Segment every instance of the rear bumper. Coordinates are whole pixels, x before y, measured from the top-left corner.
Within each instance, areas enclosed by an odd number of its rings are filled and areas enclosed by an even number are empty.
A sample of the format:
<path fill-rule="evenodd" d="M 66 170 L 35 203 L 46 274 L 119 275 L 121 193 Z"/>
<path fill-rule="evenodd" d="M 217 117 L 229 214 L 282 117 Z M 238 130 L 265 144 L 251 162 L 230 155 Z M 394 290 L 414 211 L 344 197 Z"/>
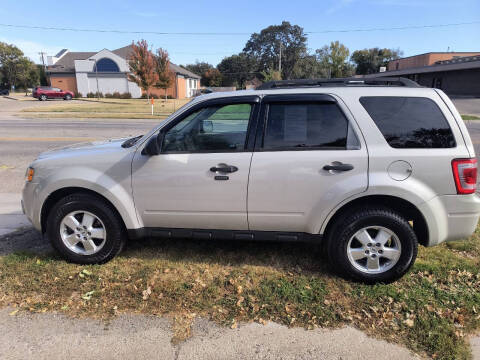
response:
<path fill-rule="evenodd" d="M 420 211 L 424 214 L 428 226 L 429 232 L 428 246 L 433 246 L 443 242 L 456 240 L 468 237 L 475 231 L 480 215 L 480 197 L 475 193 L 470 195 L 450 195 L 438 196 L 419 206 Z"/>

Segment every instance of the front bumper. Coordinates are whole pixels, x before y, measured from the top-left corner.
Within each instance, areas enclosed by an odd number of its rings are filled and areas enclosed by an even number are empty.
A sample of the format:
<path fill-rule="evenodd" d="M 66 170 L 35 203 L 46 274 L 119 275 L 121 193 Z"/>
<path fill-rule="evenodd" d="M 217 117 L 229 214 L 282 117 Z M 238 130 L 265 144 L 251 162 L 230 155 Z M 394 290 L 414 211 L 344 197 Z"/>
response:
<path fill-rule="evenodd" d="M 451 241 L 469 237 L 475 231 L 480 215 L 480 197 L 475 193 L 470 195 L 448 195 L 438 196 L 426 202 L 419 206 L 419 210 L 423 213 L 427 222 L 429 233 L 429 237 L 428 246 L 433 246 L 446 241 Z"/>
<path fill-rule="evenodd" d="M 42 230 L 40 213 L 41 209 L 41 204 L 38 198 L 38 184 L 34 182 L 26 182 L 22 192 L 22 209 L 24 213 L 28 219 L 36 229 L 40 231 Z"/>

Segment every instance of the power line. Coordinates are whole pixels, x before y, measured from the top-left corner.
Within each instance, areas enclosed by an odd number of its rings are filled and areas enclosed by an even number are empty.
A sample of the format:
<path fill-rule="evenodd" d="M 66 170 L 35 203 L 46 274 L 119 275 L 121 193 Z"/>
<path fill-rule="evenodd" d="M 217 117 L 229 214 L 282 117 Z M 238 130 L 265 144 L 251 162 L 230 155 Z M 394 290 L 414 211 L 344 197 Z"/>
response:
<path fill-rule="evenodd" d="M 335 33 L 361 32 L 379 31 L 400 30 L 416 29 L 429 28 L 448 27 L 465 25 L 480 24 L 480 21 L 474 21 L 470 22 L 456 23 L 443 24 L 421 25 L 406 26 L 396 27 L 369 28 L 361 29 L 335 30 L 311 31 L 305 33 L 312 34 Z"/>
<path fill-rule="evenodd" d="M 111 29 L 96 29 L 78 28 L 56 27 L 10 24 L 0 23 L 0 26 L 5 27 L 27 29 L 47 30 L 56 31 L 84 32 L 97 33 L 138 34 L 163 35 L 183 35 L 214 36 L 252 35 L 251 33 L 243 32 L 171 32 L 149 31 L 131 31 Z M 416 29 L 431 28 L 447 27 L 480 24 L 480 20 L 476 20 L 478 21 L 455 23 L 441 24 L 419 25 L 395 27 L 360 28 L 356 29 L 346 29 L 310 31 L 305 31 L 306 34 L 314 34 L 339 33 L 362 32 L 384 31 Z"/>

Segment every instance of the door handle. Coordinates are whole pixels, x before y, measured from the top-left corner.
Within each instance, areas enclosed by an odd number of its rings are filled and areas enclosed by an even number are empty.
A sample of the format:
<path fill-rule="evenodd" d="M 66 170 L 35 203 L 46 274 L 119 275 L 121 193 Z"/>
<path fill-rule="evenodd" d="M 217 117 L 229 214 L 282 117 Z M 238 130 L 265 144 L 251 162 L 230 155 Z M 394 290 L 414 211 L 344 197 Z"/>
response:
<path fill-rule="evenodd" d="M 353 165 L 349 164 L 344 164 L 340 162 L 333 162 L 333 164 L 331 165 L 327 165 L 323 166 L 323 170 L 330 171 L 349 171 L 353 169 L 354 167 Z"/>
<path fill-rule="evenodd" d="M 222 164 L 218 164 L 217 167 L 211 167 L 210 170 L 211 172 L 230 173 L 232 173 L 238 171 L 238 169 L 236 166 L 224 164 L 225 163 L 220 163 Z"/>

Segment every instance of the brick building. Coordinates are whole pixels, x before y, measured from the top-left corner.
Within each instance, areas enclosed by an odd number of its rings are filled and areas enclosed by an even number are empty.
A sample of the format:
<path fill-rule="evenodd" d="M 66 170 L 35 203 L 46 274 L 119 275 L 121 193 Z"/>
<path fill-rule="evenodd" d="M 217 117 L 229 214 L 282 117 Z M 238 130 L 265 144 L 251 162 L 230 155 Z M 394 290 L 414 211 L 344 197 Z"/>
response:
<path fill-rule="evenodd" d="M 421 85 L 427 87 L 442 89 L 447 94 L 453 96 L 467 96 L 480 97 L 480 52 L 473 52 L 469 53 L 430 53 L 394 60 L 389 62 L 386 72 L 367 75 L 364 77 L 376 77 L 380 75 L 387 77 L 405 77 L 415 81 Z"/>
<path fill-rule="evenodd" d="M 431 52 L 403 58 L 390 61 L 387 66 L 387 71 L 402 70 L 412 68 L 427 66 L 433 65 L 438 62 L 441 61 L 451 60 L 456 58 L 480 55 L 480 52 Z"/>

